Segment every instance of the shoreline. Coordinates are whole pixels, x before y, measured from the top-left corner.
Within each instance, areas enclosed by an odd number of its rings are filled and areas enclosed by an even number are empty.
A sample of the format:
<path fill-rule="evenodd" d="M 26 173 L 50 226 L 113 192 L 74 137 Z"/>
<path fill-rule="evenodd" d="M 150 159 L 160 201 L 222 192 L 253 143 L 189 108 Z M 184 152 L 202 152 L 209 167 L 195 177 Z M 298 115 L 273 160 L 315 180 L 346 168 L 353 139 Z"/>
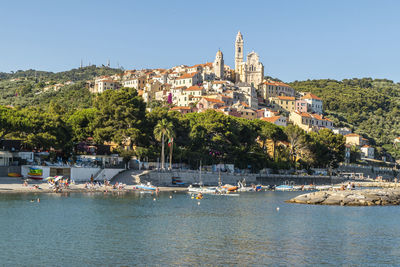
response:
<path fill-rule="evenodd" d="M 27 193 L 52 193 L 56 194 L 63 193 L 103 193 L 126 192 L 140 192 L 140 190 L 133 189 L 134 185 L 127 185 L 122 189 L 115 189 L 111 186 L 104 186 L 87 189 L 84 183 L 80 184 L 75 184 L 71 185 L 67 188 L 60 188 L 63 190 L 60 192 L 54 192 L 54 189 L 49 187 L 47 183 L 40 181 L 29 181 L 28 187 L 23 185 L 23 180 L 18 180 L 14 178 L 2 178 L 0 181 L 0 194 Z M 188 191 L 187 187 L 164 187 L 160 186 L 159 188 L 160 192 L 184 192 Z M 39 189 L 37 189 L 33 186 L 39 186 Z"/>

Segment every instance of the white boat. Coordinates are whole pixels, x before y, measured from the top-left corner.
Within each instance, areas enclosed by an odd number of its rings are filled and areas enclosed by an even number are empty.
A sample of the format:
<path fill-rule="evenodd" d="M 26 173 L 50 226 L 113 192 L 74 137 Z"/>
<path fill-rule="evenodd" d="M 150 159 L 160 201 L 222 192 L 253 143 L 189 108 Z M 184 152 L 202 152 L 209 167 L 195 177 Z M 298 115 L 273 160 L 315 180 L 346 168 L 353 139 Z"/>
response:
<path fill-rule="evenodd" d="M 282 185 L 275 187 L 275 190 L 280 191 L 292 191 L 294 190 L 293 186 L 287 185 Z"/>
<path fill-rule="evenodd" d="M 150 184 L 152 183 L 148 182 L 147 184 L 139 184 L 134 186 L 134 189 L 140 190 L 151 191 L 155 191 L 157 187 L 156 187 Z"/>

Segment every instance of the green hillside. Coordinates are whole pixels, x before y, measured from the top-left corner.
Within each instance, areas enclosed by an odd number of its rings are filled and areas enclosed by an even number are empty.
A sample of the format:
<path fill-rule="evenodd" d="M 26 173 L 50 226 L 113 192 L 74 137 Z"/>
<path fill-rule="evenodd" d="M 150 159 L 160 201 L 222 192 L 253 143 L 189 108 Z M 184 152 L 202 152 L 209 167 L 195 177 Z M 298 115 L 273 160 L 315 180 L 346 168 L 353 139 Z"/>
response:
<path fill-rule="evenodd" d="M 105 67 L 98 67 L 94 66 L 90 66 L 57 73 L 32 70 L 20 71 L 9 73 L 0 73 L 0 105 L 8 105 L 24 107 L 33 106 L 46 106 L 51 102 L 55 102 L 69 109 L 80 107 L 87 107 L 91 106 L 91 97 L 85 82 L 92 79 L 97 76 L 106 75 L 111 75 L 122 72 L 122 70 Z M 46 87 L 57 84 L 69 81 L 73 84 L 66 85 L 56 91 L 51 89 L 46 91 Z"/>
<path fill-rule="evenodd" d="M 333 118 L 336 126 L 346 126 L 352 128 L 354 132 L 358 133 L 369 139 L 370 143 L 377 146 L 379 152 L 387 151 L 397 158 L 400 158 L 400 150 L 393 147 L 393 140 L 400 135 L 400 84 L 384 79 L 378 79 L 365 78 L 361 79 L 346 79 L 339 81 L 326 79 L 318 80 L 296 81 L 290 84 L 298 91 L 311 92 L 324 100 L 324 109 L 331 119 Z"/>

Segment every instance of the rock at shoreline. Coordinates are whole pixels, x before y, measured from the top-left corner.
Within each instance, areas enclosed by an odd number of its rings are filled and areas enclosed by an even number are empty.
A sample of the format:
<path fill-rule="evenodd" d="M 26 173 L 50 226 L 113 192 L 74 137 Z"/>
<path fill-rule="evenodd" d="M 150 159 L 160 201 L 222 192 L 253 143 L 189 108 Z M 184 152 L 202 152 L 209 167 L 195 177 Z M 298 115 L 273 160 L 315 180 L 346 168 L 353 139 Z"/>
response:
<path fill-rule="evenodd" d="M 399 205 L 400 203 L 400 189 L 396 188 L 387 188 L 385 189 L 372 189 L 341 191 L 322 191 L 305 194 L 300 195 L 292 199 L 285 201 L 288 203 L 328 205 L 355 206 Z"/>

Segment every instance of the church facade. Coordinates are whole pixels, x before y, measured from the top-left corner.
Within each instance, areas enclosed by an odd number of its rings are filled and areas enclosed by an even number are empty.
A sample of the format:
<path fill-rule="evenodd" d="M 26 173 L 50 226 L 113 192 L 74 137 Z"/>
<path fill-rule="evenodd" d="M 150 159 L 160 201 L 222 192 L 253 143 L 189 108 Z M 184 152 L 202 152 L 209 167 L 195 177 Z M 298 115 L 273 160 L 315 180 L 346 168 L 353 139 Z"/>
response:
<path fill-rule="evenodd" d="M 235 44 L 235 78 L 236 82 L 242 82 L 250 84 L 256 87 L 263 82 L 264 74 L 264 65 L 260 62 L 258 54 L 254 52 L 250 52 L 247 56 L 247 61 L 243 63 L 244 55 L 243 57 L 244 51 L 244 44 L 243 37 L 240 31 L 239 31 L 236 37 Z"/>

